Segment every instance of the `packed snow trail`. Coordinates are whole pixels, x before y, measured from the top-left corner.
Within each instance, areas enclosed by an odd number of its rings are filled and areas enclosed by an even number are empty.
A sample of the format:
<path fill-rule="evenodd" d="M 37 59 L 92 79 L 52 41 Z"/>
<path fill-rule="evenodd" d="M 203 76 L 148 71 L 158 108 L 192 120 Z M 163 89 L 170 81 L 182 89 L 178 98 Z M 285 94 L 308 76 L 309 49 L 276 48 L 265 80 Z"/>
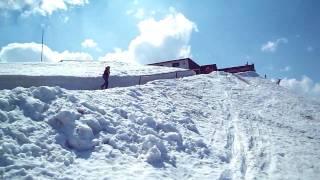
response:
<path fill-rule="evenodd" d="M 297 96 L 267 80 L 257 77 L 237 77 L 231 74 L 219 72 L 208 75 L 201 75 L 172 80 L 161 80 L 150 82 L 145 85 L 99 91 L 69 91 L 55 87 L 17 88 L 11 91 L 3 89 L 0 94 L 0 135 L 1 139 L 0 160 L 0 171 L 2 179 L 38 178 L 43 179 L 216 179 L 224 180 L 231 179 L 316 179 L 320 173 L 320 104 Z"/>

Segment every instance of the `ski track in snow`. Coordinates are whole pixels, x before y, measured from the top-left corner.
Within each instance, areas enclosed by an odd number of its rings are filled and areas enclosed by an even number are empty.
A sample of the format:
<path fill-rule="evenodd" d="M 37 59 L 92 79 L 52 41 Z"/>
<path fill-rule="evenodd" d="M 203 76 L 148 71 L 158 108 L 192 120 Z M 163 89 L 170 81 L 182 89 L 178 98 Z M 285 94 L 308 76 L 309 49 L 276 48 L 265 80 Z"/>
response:
<path fill-rule="evenodd" d="M 221 72 L 208 75 L 201 75 L 173 80 L 161 80 L 150 82 L 145 85 L 99 91 L 68 91 L 57 87 L 17 88 L 11 91 L 2 89 L 0 96 L 1 140 L 0 159 L 0 178 L 5 179 L 37 178 L 44 179 L 185 179 L 317 179 L 320 173 L 320 104 L 303 99 L 260 77 L 244 77 Z"/>
<path fill-rule="evenodd" d="M 237 105 L 242 104 L 239 100 L 241 96 L 246 96 L 243 85 L 249 87 L 250 83 L 249 82 L 237 76 L 234 77 L 238 78 L 242 82 L 231 80 L 229 77 L 230 84 L 234 84 L 236 88 L 232 88 L 225 93 L 227 102 L 223 104 L 225 105 L 225 113 L 229 113 L 227 118 L 224 118 L 229 121 L 226 129 L 227 142 L 225 147 L 228 152 L 230 167 L 223 172 L 220 179 L 252 179 L 256 177 L 261 176 L 260 178 L 266 178 L 268 174 L 267 169 L 268 164 L 270 163 L 270 159 L 267 157 L 270 155 L 267 151 L 269 142 L 268 143 L 268 138 L 264 138 L 265 135 L 261 135 L 261 128 L 259 125 L 247 120 L 240 115 L 241 110 L 237 109 Z M 260 158 L 257 158 L 256 155 L 259 155 Z"/>

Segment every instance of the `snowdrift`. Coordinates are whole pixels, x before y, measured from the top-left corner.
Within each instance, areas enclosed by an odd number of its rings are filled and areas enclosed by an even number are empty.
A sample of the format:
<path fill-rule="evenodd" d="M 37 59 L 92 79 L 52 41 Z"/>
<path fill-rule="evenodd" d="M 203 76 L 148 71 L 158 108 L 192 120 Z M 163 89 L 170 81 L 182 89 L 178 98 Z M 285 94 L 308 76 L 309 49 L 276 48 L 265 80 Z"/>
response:
<path fill-rule="evenodd" d="M 158 79 L 171 79 L 185 77 L 195 75 L 194 71 L 176 68 L 160 67 L 146 66 L 129 63 L 109 61 L 111 62 L 72 62 L 50 63 L 28 63 L 24 64 L 12 63 L 0 63 L 0 89 L 12 89 L 17 87 L 48 86 L 57 86 L 71 90 L 98 90 L 103 83 L 102 74 L 106 65 L 111 66 L 111 75 L 109 79 L 109 88 L 118 87 L 126 87 L 135 85 L 144 84 L 150 81 Z"/>
<path fill-rule="evenodd" d="M 18 88 L 0 91 L 0 179 L 147 179 L 318 179 L 320 170 L 320 104 L 297 96 L 267 80 L 257 77 L 239 77 L 227 73 L 219 72 L 206 75 L 199 75 L 178 79 L 153 81 L 144 85 L 98 91 L 71 91 L 56 87 L 46 87 Z"/>
<path fill-rule="evenodd" d="M 30 87 L 37 86 L 35 87 L 44 86 L 52 86 L 50 87 L 58 86 L 70 90 L 96 90 L 100 89 L 100 86 L 104 83 L 103 79 L 99 76 L 100 77 L 90 77 L 68 76 L 35 76 L 13 75 L 0 75 L 0 89 L 12 89 L 18 87 Z M 188 70 L 180 71 L 166 73 L 145 75 L 137 76 L 117 76 L 111 75 L 109 78 L 109 88 L 120 87 L 125 87 L 144 84 L 150 81 L 161 79 L 172 79 L 190 76 L 195 75 L 195 72 Z"/>

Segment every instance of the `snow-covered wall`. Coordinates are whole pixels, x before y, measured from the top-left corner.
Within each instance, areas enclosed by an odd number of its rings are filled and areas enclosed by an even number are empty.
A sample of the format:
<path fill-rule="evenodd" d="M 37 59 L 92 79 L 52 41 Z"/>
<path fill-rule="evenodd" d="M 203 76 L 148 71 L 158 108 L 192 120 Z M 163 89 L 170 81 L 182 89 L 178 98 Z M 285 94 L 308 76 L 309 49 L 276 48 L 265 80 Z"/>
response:
<path fill-rule="evenodd" d="M 93 61 L 91 62 L 72 62 L 50 63 L 0 63 L 0 75 L 14 75 L 37 76 L 65 76 L 88 77 L 101 77 L 103 73 L 106 66 L 111 66 L 111 75 L 116 76 L 135 76 L 155 74 L 172 72 L 184 70 L 180 68 L 166 67 L 136 64 L 116 61 Z"/>
<path fill-rule="evenodd" d="M 44 86 L 58 86 L 66 89 L 73 90 L 95 90 L 100 88 L 104 81 L 103 81 L 102 77 L 88 77 L 66 76 L 56 76 L 52 75 L 48 76 L 40 76 L 18 75 L 0 75 L 0 89 L 12 89 L 17 87 L 21 87 Z M 180 71 L 165 73 L 145 75 L 136 75 L 120 76 L 118 75 L 110 76 L 109 81 L 109 88 L 118 87 L 124 87 L 142 84 L 148 83 L 147 82 L 159 79 L 171 79 L 190 76 L 195 75 L 195 72 L 191 70 L 186 70 L 184 71 Z"/>

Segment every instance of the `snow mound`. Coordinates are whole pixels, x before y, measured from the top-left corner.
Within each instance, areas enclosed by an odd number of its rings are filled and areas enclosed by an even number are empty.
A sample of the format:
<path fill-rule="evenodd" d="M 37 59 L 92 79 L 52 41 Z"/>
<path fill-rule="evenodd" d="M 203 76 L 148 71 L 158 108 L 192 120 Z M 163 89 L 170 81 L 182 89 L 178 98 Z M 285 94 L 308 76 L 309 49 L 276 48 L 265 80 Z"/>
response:
<path fill-rule="evenodd" d="M 141 86 L 111 89 L 107 91 L 71 91 L 56 87 L 46 87 L 18 88 L 0 91 L 0 179 L 169 179 L 315 179 L 319 176 L 320 144 L 320 104 L 300 98 L 269 81 L 258 77 L 246 77 L 220 72 L 178 79 L 153 81 Z"/>

